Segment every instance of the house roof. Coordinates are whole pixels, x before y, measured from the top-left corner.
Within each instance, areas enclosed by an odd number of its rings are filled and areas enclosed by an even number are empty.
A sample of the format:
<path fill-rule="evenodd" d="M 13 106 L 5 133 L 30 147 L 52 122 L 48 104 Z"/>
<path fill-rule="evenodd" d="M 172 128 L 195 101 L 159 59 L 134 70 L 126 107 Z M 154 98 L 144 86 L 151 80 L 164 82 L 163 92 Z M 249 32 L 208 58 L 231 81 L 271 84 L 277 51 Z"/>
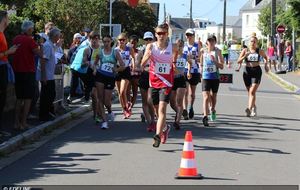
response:
<path fill-rule="evenodd" d="M 240 12 L 250 12 L 248 11 L 253 12 L 251 11 L 255 12 L 260 10 L 268 4 L 270 3 L 270 0 L 263 0 L 255 6 L 253 8 L 253 1 L 255 0 L 248 0 L 240 10 Z"/>
<path fill-rule="evenodd" d="M 185 29 L 190 28 L 189 24 L 190 24 L 190 18 L 171 18 L 170 21 L 170 23 L 169 23 L 171 27 L 172 28 Z M 192 22 L 192 26 L 191 28 L 195 28 L 195 26 L 194 22 Z"/>
<path fill-rule="evenodd" d="M 242 26 L 242 18 L 239 16 L 226 16 L 226 25 L 231 26 Z"/>

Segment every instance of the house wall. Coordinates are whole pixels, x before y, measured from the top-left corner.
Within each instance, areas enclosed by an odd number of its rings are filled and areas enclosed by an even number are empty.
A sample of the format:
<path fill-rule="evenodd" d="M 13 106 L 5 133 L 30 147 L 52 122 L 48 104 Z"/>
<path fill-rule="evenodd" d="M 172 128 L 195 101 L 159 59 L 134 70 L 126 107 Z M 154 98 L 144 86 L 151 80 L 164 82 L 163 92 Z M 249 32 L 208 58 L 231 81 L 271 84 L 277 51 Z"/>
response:
<path fill-rule="evenodd" d="M 242 38 L 245 39 L 249 37 L 254 32 L 255 32 L 257 37 L 259 38 L 263 38 L 262 37 L 261 31 L 257 28 L 258 24 L 258 20 L 260 12 L 258 11 L 254 11 L 256 12 L 243 12 L 242 15 Z"/>

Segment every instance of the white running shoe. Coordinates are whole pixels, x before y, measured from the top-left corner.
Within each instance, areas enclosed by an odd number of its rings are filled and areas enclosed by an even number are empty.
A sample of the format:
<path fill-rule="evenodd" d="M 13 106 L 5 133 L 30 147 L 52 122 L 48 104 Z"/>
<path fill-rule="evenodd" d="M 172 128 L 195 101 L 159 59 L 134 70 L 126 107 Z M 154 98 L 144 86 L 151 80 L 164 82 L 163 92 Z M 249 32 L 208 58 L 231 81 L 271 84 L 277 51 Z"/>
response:
<path fill-rule="evenodd" d="M 256 106 L 251 109 L 251 113 L 250 116 L 255 117 L 253 116 L 257 116 L 257 110 Z"/>
<path fill-rule="evenodd" d="M 108 126 L 108 122 L 103 122 L 101 125 L 101 129 L 108 129 L 109 127 Z"/>
<path fill-rule="evenodd" d="M 115 117 L 115 116 L 114 112 L 110 112 L 112 113 L 108 113 L 108 120 L 110 121 L 114 121 Z"/>

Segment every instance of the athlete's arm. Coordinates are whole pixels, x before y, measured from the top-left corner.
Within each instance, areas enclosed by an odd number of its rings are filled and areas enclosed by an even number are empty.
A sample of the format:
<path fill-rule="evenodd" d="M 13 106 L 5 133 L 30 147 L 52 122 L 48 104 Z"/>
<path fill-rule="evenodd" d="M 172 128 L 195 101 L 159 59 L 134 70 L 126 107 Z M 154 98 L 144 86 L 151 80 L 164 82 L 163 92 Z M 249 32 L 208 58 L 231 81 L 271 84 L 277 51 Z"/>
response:
<path fill-rule="evenodd" d="M 141 66 L 143 69 L 144 66 L 150 58 L 152 49 L 152 42 L 150 45 L 149 43 L 146 47 L 146 49 L 141 62 Z"/>
<path fill-rule="evenodd" d="M 115 72 L 119 72 L 124 70 L 125 68 L 125 64 L 119 52 L 120 51 L 113 50 L 115 53 L 115 55 L 120 65 L 118 68 L 115 68 Z"/>
<path fill-rule="evenodd" d="M 132 48 L 130 48 L 130 54 L 132 58 L 132 65 L 131 66 L 133 70 L 136 68 L 135 55 L 134 49 Z"/>
<path fill-rule="evenodd" d="M 261 48 L 259 52 L 260 56 L 262 56 L 264 59 L 265 71 L 268 72 L 269 71 L 268 62 L 268 58 L 265 53 Z"/>
<path fill-rule="evenodd" d="M 240 55 L 237 61 L 238 64 L 242 64 L 243 60 L 247 57 L 246 56 L 250 55 L 248 53 L 246 54 L 247 49 L 245 47 L 240 54 Z"/>
<path fill-rule="evenodd" d="M 89 47 L 87 47 L 84 51 L 83 55 L 82 66 L 86 67 L 87 66 L 89 65 L 88 56 Z"/>
<path fill-rule="evenodd" d="M 216 66 L 221 69 L 225 68 L 224 67 L 224 59 L 222 55 L 221 56 L 221 52 L 219 49 L 217 50 L 218 62 L 216 62 Z"/>

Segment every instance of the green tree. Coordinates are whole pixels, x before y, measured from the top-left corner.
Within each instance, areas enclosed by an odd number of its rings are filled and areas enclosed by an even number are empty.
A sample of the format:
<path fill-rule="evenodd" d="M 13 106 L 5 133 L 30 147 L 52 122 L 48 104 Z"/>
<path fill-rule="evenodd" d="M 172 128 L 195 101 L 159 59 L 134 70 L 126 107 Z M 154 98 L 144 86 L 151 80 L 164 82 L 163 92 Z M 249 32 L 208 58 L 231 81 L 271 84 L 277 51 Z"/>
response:
<path fill-rule="evenodd" d="M 297 34 L 299 35 L 300 25 L 300 0 L 289 0 L 285 1 L 281 1 L 277 3 L 276 12 L 276 16 L 275 25 L 282 24 L 286 26 L 285 36 L 286 37 L 284 38 L 291 39 L 292 30 L 293 28 L 295 29 Z M 270 25 L 271 21 L 271 7 L 272 6 L 268 5 L 262 9 L 261 10 L 258 21 L 258 27 L 262 32 L 263 35 L 266 36 L 271 33 L 271 29 Z"/>
<path fill-rule="evenodd" d="M 268 5 L 261 9 L 260 14 L 258 20 L 258 29 L 263 32 L 261 33 L 265 36 L 267 36 L 271 34 L 271 7 L 272 6 Z M 283 8 L 283 4 L 279 3 L 276 7 L 277 17 L 276 16 L 275 22 L 275 26 L 276 26 L 281 22 L 277 19 L 279 16 L 277 15 L 281 15 L 284 11 Z"/>
<path fill-rule="evenodd" d="M 157 25 L 156 18 L 153 12 L 151 7 L 147 4 L 141 4 L 134 8 L 131 7 L 125 3 L 120 1 L 121 2 L 115 2 L 113 5 L 113 16 L 112 21 L 113 23 L 117 23 L 122 25 L 122 30 L 128 34 L 129 36 L 134 34 L 140 37 L 142 37 L 145 31 L 153 31 L 155 26 Z"/>
<path fill-rule="evenodd" d="M 74 33 L 82 31 L 84 27 L 88 27 L 94 30 L 99 30 L 99 24 L 104 22 L 107 18 L 107 0 L 84 0 L 86 1 L 78 0 L 63 0 L 65 1 L 57 0 L 29 0 L 24 9 L 23 10 L 23 15 L 28 18 L 30 18 L 36 23 L 37 31 L 43 31 L 44 24 L 50 21 L 54 22 L 56 26 L 62 30 L 64 34 L 65 42 L 66 47 L 71 43 L 72 39 Z"/>
<path fill-rule="evenodd" d="M 291 39 L 291 34 L 294 27 L 297 36 L 299 36 L 300 34 L 300 8 L 299 10 L 300 4 L 300 0 L 288 0 L 287 3 L 287 10 L 278 15 L 277 19 L 279 23 L 282 23 L 286 25 L 287 26 L 286 37 L 287 38 Z"/>
<path fill-rule="evenodd" d="M 8 26 L 5 31 L 5 33 L 6 39 L 9 45 L 10 46 L 11 46 L 13 38 L 17 35 L 20 34 L 21 30 L 21 26 L 23 19 L 23 18 L 18 16 L 15 14 L 10 14 L 9 17 L 10 22 Z M 9 10 L 9 5 L 1 2 L 0 5 L 0 10 Z"/>

